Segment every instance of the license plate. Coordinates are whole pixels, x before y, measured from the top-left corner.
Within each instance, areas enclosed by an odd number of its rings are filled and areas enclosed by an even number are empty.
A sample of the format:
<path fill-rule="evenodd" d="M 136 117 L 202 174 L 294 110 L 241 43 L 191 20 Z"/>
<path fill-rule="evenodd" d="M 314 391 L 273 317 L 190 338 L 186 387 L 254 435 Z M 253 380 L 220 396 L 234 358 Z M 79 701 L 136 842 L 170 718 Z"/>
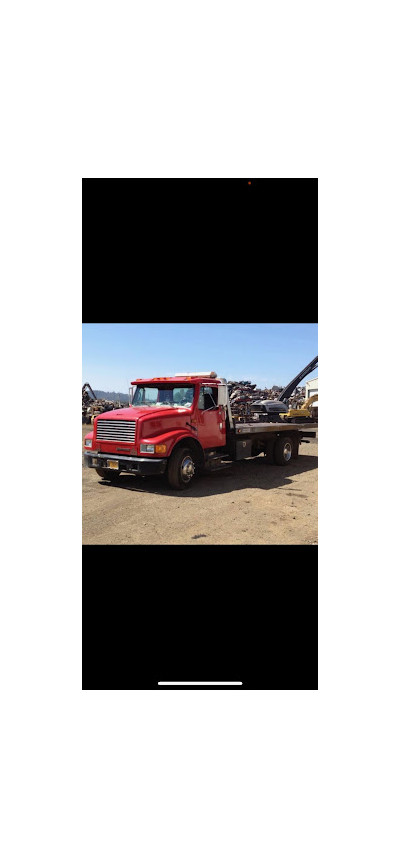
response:
<path fill-rule="evenodd" d="M 108 468 L 118 470 L 119 468 L 119 461 L 117 460 L 107 460 L 107 466 Z"/>

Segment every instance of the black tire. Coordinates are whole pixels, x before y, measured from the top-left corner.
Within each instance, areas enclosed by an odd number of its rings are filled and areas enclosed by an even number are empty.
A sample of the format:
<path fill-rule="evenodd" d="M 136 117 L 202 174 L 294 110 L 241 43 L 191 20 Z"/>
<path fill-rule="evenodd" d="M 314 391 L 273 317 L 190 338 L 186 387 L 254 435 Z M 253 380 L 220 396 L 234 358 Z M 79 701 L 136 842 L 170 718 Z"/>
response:
<path fill-rule="evenodd" d="M 114 470 L 100 469 L 96 469 L 97 474 L 102 478 L 108 481 L 112 481 L 116 480 L 119 476 L 120 475 L 120 471 Z"/>
<path fill-rule="evenodd" d="M 168 462 L 167 471 L 167 477 L 169 485 L 175 489 L 181 490 L 187 488 L 191 483 L 196 470 L 196 465 L 193 453 L 189 447 L 182 447 L 176 449 L 172 454 Z"/>
<path fill-rule="evenodd" d="M 292 437 L 285 435 L 280 436 L 275 443 L 274 454 L 275 464 L 283 466 L 287 465 L 291 460 L 295 451 L 294 441 Z"/>

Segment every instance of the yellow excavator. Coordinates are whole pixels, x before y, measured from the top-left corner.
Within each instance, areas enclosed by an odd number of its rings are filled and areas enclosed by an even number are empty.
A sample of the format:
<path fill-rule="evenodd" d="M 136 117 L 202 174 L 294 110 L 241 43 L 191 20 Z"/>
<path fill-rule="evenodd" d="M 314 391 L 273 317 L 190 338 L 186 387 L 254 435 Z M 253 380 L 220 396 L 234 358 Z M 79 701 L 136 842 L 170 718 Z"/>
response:
<path fill-rule="evenodd" d="M 296 409 L 294 408 L 289 409 L 286 413 L 280 413 L 281 419 L 287 421 L 292 421 L 295 419 L 301 420 L 307 418 L 315 418 L 315 416 L 310 409 L 309 409 L 314 402 L 318 401 L 318 394 L 314 394 L 307 399 L 301 407 Z"/>

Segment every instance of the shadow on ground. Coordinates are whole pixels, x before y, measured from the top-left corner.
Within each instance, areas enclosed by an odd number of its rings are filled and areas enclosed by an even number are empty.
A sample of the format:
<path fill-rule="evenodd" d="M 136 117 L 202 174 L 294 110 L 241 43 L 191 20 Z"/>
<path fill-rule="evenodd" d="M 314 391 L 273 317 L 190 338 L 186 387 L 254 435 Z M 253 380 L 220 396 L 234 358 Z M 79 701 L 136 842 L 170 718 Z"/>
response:
<path fill-rule="evenodd" d="M 99 479 L 99 485 L 116 488 L 121 490 L 152 493 L 168 497 L 198 498 L 228 493 L 239 490 L 252 488 L 266 491 L 284 486 L 293 485 L 295 478 L 305 472 L 315 469 L 318 465 L 318 456 L 301 456 L 287 467 L 272 465 L 266 459 L 262 457 L 241 461 L 221 470 L 205 473 L 193 481 L 189 489 L 180 491 L 171 489 L 168 484 L 167 480 L 164 476 L 143 478 L 123 474 L 115 481 L 111 482 Z"/>

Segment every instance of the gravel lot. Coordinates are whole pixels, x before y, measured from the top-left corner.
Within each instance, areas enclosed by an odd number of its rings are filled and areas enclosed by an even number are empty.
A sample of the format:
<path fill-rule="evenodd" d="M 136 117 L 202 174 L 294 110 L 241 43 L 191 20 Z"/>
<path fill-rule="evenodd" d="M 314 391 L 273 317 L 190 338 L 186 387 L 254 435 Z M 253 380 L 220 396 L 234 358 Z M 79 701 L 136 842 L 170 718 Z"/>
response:
<path fill-rule="evenodd" d="M 83 467 L 83 545 L 152 545 L 156 544 L 189 545 L 244 545 L 317 544 L 317 530 L 318 438 L 300 446 L 299 459 L 291 462 L 287 468 L 268 464 L 260 457 L 237 462 L 228 468 L 199 477 L 187 491 L 173 491 L 163 477 L 142 479 L 123 473 L 114 484 L 102 480 L 94 470 Z M 83 425 L 82 439 L 93 428 Z"/>

